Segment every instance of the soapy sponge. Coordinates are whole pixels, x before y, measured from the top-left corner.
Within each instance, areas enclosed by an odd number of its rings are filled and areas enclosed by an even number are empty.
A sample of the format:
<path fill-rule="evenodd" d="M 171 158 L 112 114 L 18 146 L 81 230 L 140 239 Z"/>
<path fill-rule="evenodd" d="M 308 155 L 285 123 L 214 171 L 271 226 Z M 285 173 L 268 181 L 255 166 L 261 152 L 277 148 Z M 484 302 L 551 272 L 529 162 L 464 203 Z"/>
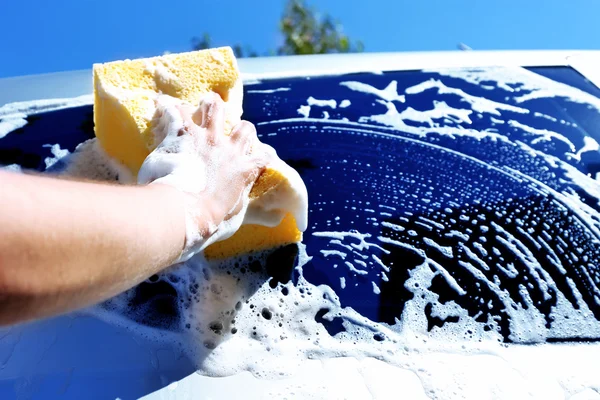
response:
<path fill-rule="evenodd" d="M 218 93 L 226 103 L 226 125 L 224 135 L 241 119 L 243 90 L 237 63 L 230 47 L 221 48 L 133 60 L 118 61 L 94 65 L 93 71 L 94 89 L 94 111 L 95 133 L 101 146 L 109 155 L 128 169 L 135 178 L 144 160 L 157 145 L 151 127 L 153 118 L 157 110 L 155 100 L 159 94 L 166 94 L 196 107 L 203 95 L 212 91 Z M 275 247 L 301 240 L 303 231 L 306 227 L 307 204 L 305 200 L 306 190 L 303 184 L 298 184 L 299 176 L 282 162 L 279 169 L 269 168 L 261 175 L 251 190 L 249 209 L 277 211 L 281 216 L 279 225 L 269 227 L 251 223 L 245 224 L 230 238 L 210 245 L 205 251 L 206 258 L 224 258 Z M 291 196 L 297 200 L 295 210 L 277 209 L 278 197 L 282 200 Z"/>
<path fill-rule="evenodd" d="M 154 142 L 154 136 L 150 128 L 156 108 L 154 100 L 159 92 L 184 101 L 192 105 L 198 105 L 202 95 L 212 91 L 218 93 L 227 104 L 227 132 L 240 120 L 242 112 L 242 85 L 236 60 L 230 48 L 219 48 L 210 50 L 168 55 L 143 59 L 119 61 L 93 65 L 94 85 L 94 113 L 95 133 L 101 145 L 109 154 L 126 167 L 135 175 L 146 157 L 158 144 Z"/>

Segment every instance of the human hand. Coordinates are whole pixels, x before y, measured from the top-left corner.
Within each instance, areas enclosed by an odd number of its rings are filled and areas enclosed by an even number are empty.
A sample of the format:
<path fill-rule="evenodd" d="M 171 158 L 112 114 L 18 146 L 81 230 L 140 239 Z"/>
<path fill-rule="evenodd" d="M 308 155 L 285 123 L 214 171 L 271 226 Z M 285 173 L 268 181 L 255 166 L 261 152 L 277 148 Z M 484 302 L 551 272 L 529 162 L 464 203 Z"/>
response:
<path fill-rule="evenodd" d="M 229 135 L 225 135 L 225 104 L 217 94 L 211 93 L 203 98 L 198 108 L 177 103 L 171 98 L 163 96 L 157 101 L 157 112 L 153 126 L 158 146 L 145 160 L 138 174 L 138 184 L 164 184 L 172 186 L 183 193 L 186 216 L 186 236 L 184 248 L 179 261 L 184 261 L 214 242 L 231 236 L 241 225 L 248 203 L 248 196 L 253 184 L 264 169 L 272 152 L 271 148 L 259 142 L 255 127 L 247 121 L 242 121 L 235 126 Z"/>

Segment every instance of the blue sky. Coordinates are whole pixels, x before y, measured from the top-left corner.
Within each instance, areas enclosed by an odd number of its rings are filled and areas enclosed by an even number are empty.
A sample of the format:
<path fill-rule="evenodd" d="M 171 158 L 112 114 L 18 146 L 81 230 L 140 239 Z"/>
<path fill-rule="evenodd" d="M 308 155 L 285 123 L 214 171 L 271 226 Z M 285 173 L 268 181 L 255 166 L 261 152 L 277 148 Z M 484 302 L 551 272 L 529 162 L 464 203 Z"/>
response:
<path fill-rule="evenodd" d="M 0 11 L 0 77 L 89 68 L 95 62 L 158 55 L 166 51 L 176 52 L 190 50 L 190 39 L 205 32 L 211 33 L 215 45 L 243 43 L 261 52 L 276 48 L 281 39 L 278 34 L 278 20 L 283 10 L 284 0 L 196 0 L 192 1 L 116 0 L 91 1 L 87 0 L 2 0 Z M 321 11 L 329 13 L 341 22 L 347 35 L 363 41 L 367 51 L 453 50 L 460 41 L 476 49 L 600 49 L 600 25 L 597 21 L 600 10 L 600 0 L 495 0 L 411 0 L 311 0 L 311 4 Z"/>

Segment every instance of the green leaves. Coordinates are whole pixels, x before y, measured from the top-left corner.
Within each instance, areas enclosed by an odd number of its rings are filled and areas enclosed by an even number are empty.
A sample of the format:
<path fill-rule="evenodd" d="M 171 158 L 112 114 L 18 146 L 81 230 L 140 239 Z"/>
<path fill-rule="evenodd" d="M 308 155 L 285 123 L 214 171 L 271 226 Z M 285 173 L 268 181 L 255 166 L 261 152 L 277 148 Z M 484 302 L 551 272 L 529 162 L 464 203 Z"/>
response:
<path fill-rule="evenodd" d="M 348 36 L 343 34 L 341 25 L 334 21 L 332 17 L 328 15 L 319 16 L 315 10 L 307 6 L 304 0 L 289 0 L 280 23 L 280 30 L 284 38 L 284 44 L 278 49 L 277 54 L 284 55 L 307 54 L 343 53 L 354 52 L 360 52 L 364 50 L 364 45 L 360 42 L 353 43 Z"/>
<path fill-rule="evenodd" d="M 341 25 L 328 15 L 319 15 L 315 9 L 308 7 L 304 0 L 288 0 L 286 7 L 279 24 L 279 29 L 284 38 L 283 43 L 275 52 L 270 51 L 265 55 L 294 55 L 340 53 L 360 52 L 364 51 L 364 44 L 359 41 L 354 42 L 344 33 Z M 200 38 L 192 38 L 192 45 L 195 51 L 213 47 L 211 37 L 207 32 Z M 258 56 L 258 53 L 249 47 L 238 44 L 231 46 L 237 58 Z"/>
<path fill-rule="evenodd" d="M 196 37 L 192 38 L 192 46 L 194 50 L 202 50 L 206 49 L 211 48 L 211 44 L 212 42 L 211 38 L 209 34 L 205 32 L 201 38 Z"/>

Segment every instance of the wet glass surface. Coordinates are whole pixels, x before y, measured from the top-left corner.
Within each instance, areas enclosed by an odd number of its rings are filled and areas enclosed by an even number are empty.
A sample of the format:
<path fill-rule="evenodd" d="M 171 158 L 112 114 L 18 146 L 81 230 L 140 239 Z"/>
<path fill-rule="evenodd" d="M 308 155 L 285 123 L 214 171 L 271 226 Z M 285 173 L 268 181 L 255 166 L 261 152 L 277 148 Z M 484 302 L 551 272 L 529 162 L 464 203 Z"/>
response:
<path fill-rule="evenodd" d="M 244 117 L 257 125 L 260 139 L 274 147 L 280 156 L 300 173 L 307 186 L 310 200 L 309 227 L 302 240 L 311 259 L 303 268 L 303 277 L 314 285 L 325 284 L 333 288 L 343 306 L 350 307 L 371 320 L 395 326 L 407 315 L 407 302 L 420 298 L 416 312 L 426 315 L 429 331 L 467 317 L 499 333 L 505 342 L 520 342 L 600 340 L 600 249 L 600 188 L 595 179 L 600 169 L 600 91 L 572 69 L 560 68 L 450 70 L 401 72 L 271 80 L 245 86 Z M 92 107 L 85 106 L 29 116 L 27 125 L 0 140 L 0 164 L 16 164 L 43 171 L 54 144 L 72 152 L 78 143 L 93 137 Z M 178 294 L 163 280 L 151 279 L 136 289 L 135 306 L 147 310 L 145 324 L 157 325 L 177 316 L 173 305 Z M 344 329 L 339 321 L 321 321 L 333 336 Z M 287 263 L 294 259 L 295 251 L 288 249 Z"/>

